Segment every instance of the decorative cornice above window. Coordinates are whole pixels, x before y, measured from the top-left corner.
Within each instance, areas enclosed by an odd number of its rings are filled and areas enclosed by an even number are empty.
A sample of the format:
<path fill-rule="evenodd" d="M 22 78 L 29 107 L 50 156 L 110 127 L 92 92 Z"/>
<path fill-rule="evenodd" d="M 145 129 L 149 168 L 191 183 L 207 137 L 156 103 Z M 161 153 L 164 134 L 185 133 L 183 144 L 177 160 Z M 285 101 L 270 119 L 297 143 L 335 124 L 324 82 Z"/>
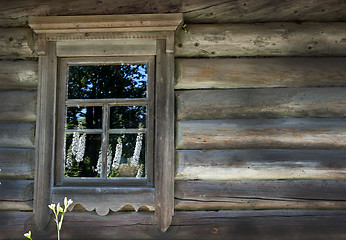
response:
<path fill-rule="evenodd" d="M 173 53 L 174 51 L 174 42 L 172 41 L 174 33 L 183 23 L 183 16 L 180 12 L 175 14 L 148 14 L 126 15 L 108 15 L 86 16 L 37 16 L 29 18 L 29 25 L 39 36 L 39 55 L 45 55 L 45 47 L 41 43 L 43 38 L 47 41 L 59 41 L 82 40 L 115 39 L 166 39 L 166 51 Z"/>

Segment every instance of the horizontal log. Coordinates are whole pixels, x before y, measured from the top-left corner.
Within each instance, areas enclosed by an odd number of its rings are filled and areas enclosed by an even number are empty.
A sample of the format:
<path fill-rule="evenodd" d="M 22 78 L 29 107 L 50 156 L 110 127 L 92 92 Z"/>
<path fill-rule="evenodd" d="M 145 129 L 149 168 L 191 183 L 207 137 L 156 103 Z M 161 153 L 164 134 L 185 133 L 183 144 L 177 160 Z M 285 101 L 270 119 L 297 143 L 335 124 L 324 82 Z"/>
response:
<path fill-rule="evenodd" d="M 246 119 L 224 120 L 202 120 L 178 121 L 177 126 L 176 149 L 236 149 L 253 148 L 257 149 L 268 148 L 303 149 L 313 149 L 317 150 L 328 149 L 346 149 L 346 128 L 345 119 L 341 118 L 299 118 L 294 118 L 290 119 Z"/>
<path fill-rule="evenodd" d="M 262 181 L 253 181 L 250 180 L 246 181 L 176 181 L 175 188 L 175 210 L 198 210 L 243 209 L 278 209 L 282 208 L 289 209 L 344 209 L 346 206 L 346 181 L 331 181 L 309 180 L 296 180 L 286 181 L 282 180 Z"/>
<path fill-rule="evenodd" d="M 33 148 L 34 146 L 35 127 L 35 123 L 0 123 L 0 148 Z"/>
<path fill-rule="evenodd" d="M 279 58 L 248 58 L 236 59 L 230 58 L 226 59 L 222 58 L 218 59 L 176 59 L 176 82 L 175 89 L 189 89 L 232 88 L 261 88 L 284 87 L 327 87 L 346 86 L 346 58 L 308 58 L 302 57 L 292 58 L 283 57 Z"/>
<path fill-rule="evenodd" d="M 57 1 L 51 0 L 43 3 L 29 0 L 14 0 L 10 2 L 4 2 L 0 4 L 0 24 L 4 26 L 23 26 L 26 22 L 26 16 L 63 15 L 118 14 L 145 13 L 161 13 L 180 12 L 184 13 L 184 21 L 190 23 L 216 23 L 239 22 L 259 22 L 282 21 L 346 21 L 346 16 L 345 11 L 346 5 L 343 1 L 327 0 L 302 1 L 294 0 L 287 2 L 268 0 L 261 0 L 260 2 L 255 0 L 242 1 L 238 0 L 227 1 L 221 0 L 172 0 L 161 2 L 154 0 L 148 0 L 144 2 L 133 0 L 110 0 L 104 1 L 82 0 L 76 0 L 72 1 L 64 0 Z"/>
<path fill-rule="evenodd" d="M 33 185 L 34 185 L 32 180 L 1 180 L 0 191 L 1 192 L 0 199 L 0 210 L 32 210 L 33 194 Z"/>
<path fill-rule="evenodd" d="M 271 89 L 247 89 L 225 90 L 200 90 L 180 91 L 176 92 L 177 116 L 177 120 L 197 120 L 220 119 L 245 118 L 284 118 L 289 117 L 293 118 L 306 117 L 346 117 L 346 88 L 273 88 Z"/>
<path fill-rule="evenodd" d="M 35 57 L 37 56 L 34 52 L 35 45 L 32 32 L 30 28 L 0 28 L 0 59 L 21 59 L 29 57 Z"/>
<path fill-rule="evenodd" d="M 36 119 L 36 101 L 37 91 L 7 91 L 5 92 L 0 92 L 0 107 L 1 111 L 0 116 L 0 122 L 6 121 L 27 122 L 34 122 Z"/>
<path fill-rule="evenodd" d="M 229 239 L 230 236 L 235 239 L 341 239 L 345 237 L 346 211 L 340 210 L 272 210 L 250 211 L 238 210 L 236 211 L 180 211 L 176 212 L 171 226 L 167 233 L 160 233 L 157 227 L 154 213 L 117 213 L 102 217 L 89 213 L 67 213 L 64 219 L 64 223 L 62 231 L 62 239 Z M 31 214 L 25 213 L 2 211 L 0 215 L 0 234 L 5 237 L 8 235 L 13 236 L 8 230 L 23 222 Z M 56 239 L 55 223 L 52 220 L 46 232 L 38 233 L 31 218 L 26 221 L 25 232 L 31 230 L 33 233 L 33 239 Z M 12 221 L 4 221 L 4 217 Z M 14 222 L 14 226 L 10 226 L 10 222 Z"/>
<path fill-rule="evenodd" d="M 34 149 L 22 149 L 0 148 L 0 170 L 1 168 L 0 177 L 3 178 L 8 178 L 6 179 L 12 178 L 16 179 L 20 178 L 29 179 L 34 179 Z"/>
<path fill-rule="evenodd" d="M 30 60 L 10 61 L 6 61 L 2 60 L 4 61 L 0 61 L 0 90 L 5 90 L 30 89 L 33 90 L 37 88 L 38 80 L 38 65 L 37 61 Z"/>
<path fill-rule="evenodd" d="M 340 22 L 334 22 L 332 23 L 270 23 L 248 24 L 217 25 L 213 24 L 201 24 L 197 25 L 191 24 L 187 25 L 187 31 L 180 31 L 175 41 L 176 47 L 175 55 L 178 57 L 217 57 L 260 56 L 346 56 L 346 42 L 344 39 L 346 32 L 346 23 Z"/>
<path fill-rule="evenodd" d="M 175 180 L 219 180 L 268 179 L 332 179 L 346 180 L 346 151 L 320 150 L 270 150 L 212 150 L 208 151 L 196 150 L 182 150 L 176 151 L 176 167 Z"/>
<path fill-rule="evenodd" d="M 33 216 L 33 212 L 20 211 L 0 211 L 0 239 L 4 240 L 11 239 L 16 239 L 16 240 L 24 238 L 23 234 L 25 233 L 24 228 L 26 221 L 32 217 Z"/>

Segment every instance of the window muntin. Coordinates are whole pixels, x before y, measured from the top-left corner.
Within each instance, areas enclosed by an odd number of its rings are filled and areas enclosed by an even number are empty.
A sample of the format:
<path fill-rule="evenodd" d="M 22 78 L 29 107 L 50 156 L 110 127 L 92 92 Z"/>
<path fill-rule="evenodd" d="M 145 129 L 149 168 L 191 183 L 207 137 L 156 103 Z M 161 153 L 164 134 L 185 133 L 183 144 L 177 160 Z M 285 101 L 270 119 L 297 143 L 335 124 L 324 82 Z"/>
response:
<path fill-rule="evenodd" d="M 60 121 L 57 133 L 56 176 L 56 185 L 76 185 L 84 184 L 106 185 L 111 182 L 115 183 L 119 186 L 134 185 L 145 186 L 153 184 L 153 121 L 154 117 L 153 83 L 154 74 L 153 67 L 154 57 L 142 57 L 124 58 L 119 57 L 115 58 L 60 58 L 60 67 L 58 102 L 58 113 Z"/>

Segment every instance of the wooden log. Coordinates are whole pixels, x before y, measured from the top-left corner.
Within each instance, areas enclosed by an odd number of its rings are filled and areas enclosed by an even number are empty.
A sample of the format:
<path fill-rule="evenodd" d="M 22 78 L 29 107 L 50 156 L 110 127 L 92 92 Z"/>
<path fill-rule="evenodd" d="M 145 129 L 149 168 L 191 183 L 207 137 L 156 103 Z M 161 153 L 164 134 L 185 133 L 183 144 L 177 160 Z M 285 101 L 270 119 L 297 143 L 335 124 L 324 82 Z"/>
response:
<path fill-rule="evenodd" d="M 155 218 L 153 213 L 118 213 L 103 217 L 88 213 L 66 213 L 62 233 L 62 239 L 228 239 L 231 237 L 235 239 L 339 239 L 345 238 L 346 211 L 342 210 L 263 210 L 252 211 L 237 210 L 233 211 L 176 211 L 172 225 L 167 233 L 159 233 L 156 225 Z M 14 236 L 8 230 L 23 223 L 30 214 L 26 213 L 2 211 L 0 214 L 0 234 L 6 239 L 10 239 L 6 236 Z M 26 221 L 24 232 L 31 230 L 33 233 L 33 239 L 56 239 L 55 224 L 52 220 L 46 232 L 38 233 L 31 218 Z M 10 222 L 14 222 L 14 226 L 10 226 Z M 3 218 L 12 220 L 6 222 Z"/>
<path fill-rule="evenodd" d="M 0 170 L 1 168 L 0 177 L 8 179 L 11 178 L 17 179 L 19 178 L 30 179 L 34 178 L 34 149 L 16 149 L 4 148 L 0 148 Z"/>
<path fill-rule="evenodd" d="M 202 120 L 178 121 L 177 126 L 176 149 L 237 149 L 252 148 L 256 149 L 267 148 L 302 149 L 313 149 L 317 150 L 328 149 L 346 149 L 346 128 L 345 119 L 341 118 L 330 118 L 326 119 L 320 118 L 302 119 L 293 118 L 291 119 L 246 119 L 224 120 Z"/>
<path fill-rule="evenodd" d="M 219 25 L 205 24 L 195 25 L 191 24 L 187 26 L 187 31 L 180 31 L 176 39 L 176 50 L 175 55 L 178 57 L 224 57 L 255 56 L 346 56 L 346 41 L 343 40 L 346 33 L 346 23 L 338 22 L 332 23 L 271 23 Z"/>
<path fill-rule="evenodd" d="M 266 179 L 332 179 L 346 180 L 346 151 L 306 150 L 212 150 L 208 151 L 194 150 L 180 150 L 176 152 L 176 180 L 223 180 Z"/>
<path fill-rule="evenodd" d="M 215 23 L 246 22 L 311 21 L 346 21 L 346 16 L 345 11 L 346 5 L 343 1 L 327 0 L 302 1 L 294 0 L 287 2 L 268 0 L 263 0 L 259 1 L 253 0 L 244 1 L 236 0 L 227 1 L 221 0 L 172 0 L 161 2 L 154 0 L 148 0 L 144 2 L 133 0 L 110 0 L 104 1 L 82 0 L 76 0 L 72 1 L 64 0 L 57 1 L 51 0 L 43 3 L 29 0 L 12 0 L 14 1 L 0 3 L 0 24 L 3 26 L 22 26 L 26 24 L 26 16 L 65 15 L 127 14 L 146 13 L 161 13 L 180 12 L 184 13 L 184 20 L 189 23 Z"/>
<path fill-rule="evenodd" d="M 304 58 L 306 57 L 290 58 L 283 57 L 281 58 L 255 58 L 251 59 L 247 58 L 239 59 L 176 59 L 176 82 L 175 89 L 199 89 L 222 88 L 261 88 L 284 87 L 329 87 L 346 86 L 346 58 Z"/>
<path fill-rule="evenodd" d="M 22 59 L 30 57 L 36 57 L 36 54 L 34 54 L 35 44 L 32 32 L 30 28 L 0 28 L 0 59 Z"/>
<path fill-rule="evenodd" d="M 33 148 L 34 146 L 35 123 L 0 123 L 0 148 Z"/>
<path fill-rule="evenodd" d="M 294 180 L 288 181 L 282 180 L 272 181 L 176 181 L 175 194 L 176 203 L 175 210 L 216 210 L 225 209 L 278 209 L 282 208 L 289 209 L 344 209 L 346 205 L 346 181 L 340 181 L 301 180 Z"/>
<path fill-rule="evenodd" d="M 23 61 L 0 61 L 0 90 L 11 90 L 28 89 L 33 90 L 37 88 L 38 82 L 38 65 L 37 61 L 29 60 Z"/>
<path fill-rule="evenodd" d="M 1 192 L 0 199 L 0 210 L 32 210 L 33 194 L 33 185 L 34 185 L 32 180 L 1 180 L 0 191 Z"/>
<path fill-rule="evenodd" d="M 182 91 L 176 92 L 177 116 L 177 120 L 196 120 L 219 119 L 246 118 L 284 118 L 289 117 L 293 118 L 306 117 L 346 117 L 346 88 L 273 88 L 271 89 L 247 89 L 225 90 L 204 90 Z"/>
<path fill-rule="evenodd" d="M 33 216 L 33 212 L 21 211 L 0 211 L 0 239 L 4 240 L 7 239 L 22 239 L 24 238 L 23 234 L 25 233 L 24 228 L 26 222 L 29 218 Z"/>
<path fill-rule="evenodd" d="M 27 122 L 34 122 L 36 119 L 36 99 L 37 91 L 7 91 L 5 92 L 0 92 L 0 107 L 1 111 L 0 116 L 0 121 L 6 121 Z"/>

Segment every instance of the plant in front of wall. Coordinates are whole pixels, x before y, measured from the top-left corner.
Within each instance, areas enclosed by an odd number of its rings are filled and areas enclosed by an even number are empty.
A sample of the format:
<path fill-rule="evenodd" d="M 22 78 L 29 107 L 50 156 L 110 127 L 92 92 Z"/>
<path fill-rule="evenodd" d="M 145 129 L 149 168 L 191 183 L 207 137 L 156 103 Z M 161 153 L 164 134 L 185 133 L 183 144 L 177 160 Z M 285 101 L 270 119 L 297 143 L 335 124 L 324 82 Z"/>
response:
<path fill-rule="evenodd" d="M 57 239 L 60 240 L 60 230 L 61 230 L 64 217 L 65 213 L 67 212 L 68 208 L 73 202 L 71 199 L 67 200 L 66 196 L 64 199 L 64 208 L 61 207 L 60 203 L 56 204 L 51 204 L 47 206 L 53 211 L 53 212 L 55 216 L 55 220 L 57 227 Z M 25 237 L 31 240 L 32 240 L 31 235 L 31 231 L 28 231 L 30 232 L 24 234 Z M 60 220 L 59 218 L 60 215 Z M 60 214 L 61 212 L 61 216 Z"/>

